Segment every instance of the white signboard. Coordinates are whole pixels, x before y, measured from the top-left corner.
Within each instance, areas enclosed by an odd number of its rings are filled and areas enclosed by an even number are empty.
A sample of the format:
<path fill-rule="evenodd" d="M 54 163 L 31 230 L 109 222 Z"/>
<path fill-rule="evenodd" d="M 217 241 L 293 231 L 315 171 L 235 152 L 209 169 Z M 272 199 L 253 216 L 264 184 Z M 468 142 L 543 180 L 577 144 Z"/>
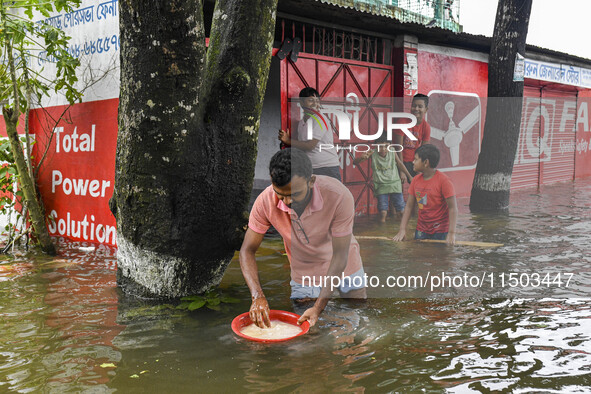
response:
<path fill-rule="evenodd" d="M 109 99 L 119 97 L 119 54 L 120 44 L 119 29 L 118 0 L 101 1 L 93 0 L 83 0 L 80 7 L 68 13 L 55 14 L 48 18 L 44 18 L 39 15 L 36 19 L 38 23 L 42 21 L 62 30 L 71 37 L 68 47 L 68 52 L 80 60 L 81 64 L 77 71 L 79 81 L 77 88 L 84 93 L 83 102 Z M 41 51 L 36 58 L 32 56 L 32 66 L 49 76 L 55 75 L 54 63 L 56 59 L 49 58 L 45 52 Z M 43 106 L 50 106 L 68 104 L 64 97 L 54 95 L 50 98 L 44 99 Z"/>

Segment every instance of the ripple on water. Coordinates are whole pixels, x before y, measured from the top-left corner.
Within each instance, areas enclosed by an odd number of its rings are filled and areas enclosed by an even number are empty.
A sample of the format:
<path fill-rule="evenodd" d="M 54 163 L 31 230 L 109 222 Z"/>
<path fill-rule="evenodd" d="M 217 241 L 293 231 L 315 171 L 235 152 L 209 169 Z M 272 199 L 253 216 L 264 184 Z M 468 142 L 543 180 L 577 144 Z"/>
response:
<path fill-rule="evenodd" d="M 591 232 L 591 221 L 582 221 L 584 222 L 579 222 L 568 226 L 564 228 L 564 229 L 568 231 L 589 233 Z"/>
<path fill-rule="evenodd" d="M 513 386 L 517 382 L 511 376 L 526 376 L 536 379 L 570 376 L 589 376 L 591 361 L 591 301 L 574 301 L 556 300 L 543 302 L 525 301 L 514 304 L 506 301 L 494 306 L 486 323 L 477 325 L 476 336 L 484 340 L 479 343 L 475 352 L 464 353 L 451 357 L 447 366 L 431 376 L 435 381 L 447 381 L 478 380 L 480 384 L 468 383 L 460 384 L 448 391 L 457 392 L 470 388 L 478 390 L 479 384 L 486 388 L 499 387 L 506 389 Z M 503 330 L 500 324 L 490 324 L 507 313 L 508 308 L 514 309 L 511 318 L 516 321 Z M 519 317 L 515 320 L 515 312 L 528 310 L 532 309 L 536 313 L 518 313 Z"/>

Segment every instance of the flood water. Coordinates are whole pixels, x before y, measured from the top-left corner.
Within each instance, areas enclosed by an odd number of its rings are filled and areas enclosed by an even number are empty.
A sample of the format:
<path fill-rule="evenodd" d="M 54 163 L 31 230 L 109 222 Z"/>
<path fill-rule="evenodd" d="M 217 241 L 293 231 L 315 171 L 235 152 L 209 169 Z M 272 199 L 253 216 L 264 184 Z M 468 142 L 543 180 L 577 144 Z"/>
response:
<path fill-rule="evenodd" d="M 153 304 L 127 298 L 116 289 L 116 251 L 102 246 L 91 252 L 79 250 L 80 244 L 62 244 L 58 258 L 15 256 L 0 263 L 0 392 L 122 392 L 126 393 L 257 392 L 486 392 L 589 392 L 591 384 L 591 179 L 514 193 L 509 216 L 472 215 L 467 210 L 468 199 L 459 199 L 458 239 L 503 243 L 501 248 L 452 247 L 411 242 L 397 244 L 378 240 L 359 240 L 366 273 L 382 277 L 429 270 L 458 274 L 505 273 L 574 273 L 568 290 L 539 286 L 524 297 L 513 289 L 494 293 L 457 293 L 411 298 L 383 293 L 360 305 L 338 300 L 331 301 L 320 322 L 307 335 L 289 342 L 270 344 L 251 343 L 234 335 L 229 325 L 234 317 L 249 309 L 250 297 L 235 258 L 221 283 L 224 293 L 243 300 L 238 304 L 223 304 L 220 312 L 205 309 L 189 312 L 168 304 Z M 288 263 L 280 239 L 265 240 L 259 257 L 262 284 L 272 309 L 291 310 Z M 356 222 L 355 235 L 394 235 L 398 226 L 391 217 L 386 225 L 379 225 L 374 218 L 361 218 Z"/>

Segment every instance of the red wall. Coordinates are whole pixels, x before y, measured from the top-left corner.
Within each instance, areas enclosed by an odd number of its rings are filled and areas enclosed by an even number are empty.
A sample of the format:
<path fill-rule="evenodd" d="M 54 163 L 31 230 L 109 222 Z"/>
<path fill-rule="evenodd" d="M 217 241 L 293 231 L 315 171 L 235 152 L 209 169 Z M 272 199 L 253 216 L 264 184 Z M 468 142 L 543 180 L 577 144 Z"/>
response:
<path fill-rule="evenodd" d="M 441 160 L 438 168 L 446 173 L 453 182 L 458 196 L 462 197 L 470 194 L 484 126 L 486 104 L 487 86 L 488 65 L 484 62 L 421 51 L 418 56 L 419 74 L 418 82 L 419 86 L 418 92 L 429 95 L 430 99 L 429 108 L 426 118 L 432 129 L 432 137 L 430 142 L 438 147 L 441 153 Z M 443 137 L 441 133 L 446 133 L 447 137 Z"/>
<path fill-rule="evenodd" d="M 591 121 L 588 114 L 591 109 L 591 90 L 584 89 L 577 91 L 576 87 L 532 80 L 527 79 L 525 88 L 522 123 L 511 187 L 514 189 L 571 180 L 575 178 L 591 175 Z M 469 196 L 483 133 L 486 107 L 488 68 L 486 62 L 421 51 L 419 55 L 419 92 L 431 96 L 427 119 L 432 128 L 431 142 L 440 149 L 442 156 L 439 168 L 452 178 L 458 196 Z M 480 106 L 480 118 L 474 123 L 466 120 L 474 120 L 472 110 Z M 454 161 L 451 145 L 457 145 Z M 455 142 L 450 132 L 455 132 Z"/>
<path fill-rule="evenodd" d="M 591 175 L 591 107 L 591 90 L 579 91 L 576 130 L 576 143 L 575 166 L 575 178 L 585 177 Z"/>
<path fill-rule="evenodd" d="M 55 123 L 52 119 L 59 119 L 66 107 L 52 107 L 46 112 L 42 110 L 35 110 L 31 117 L 31 129 L 36 131 L 37 142 L 34 148 L 33 154 L 36 161 L 40 161 L 49 143 L 49 148 L 38 175 L 39 188 L 45 204 L 46 215 L 55 217 L 53 221 L 48 219 L 50 234 L 78 241 L 116 245 L 116 222 L 108 207 L 108 201 L 114 190 L 115 156 L 116 150 L 118 99 L 107 100 L 77 104 L 71 107 L 59 123 L 52 139 L 49 140 L 50 132 Z"/>

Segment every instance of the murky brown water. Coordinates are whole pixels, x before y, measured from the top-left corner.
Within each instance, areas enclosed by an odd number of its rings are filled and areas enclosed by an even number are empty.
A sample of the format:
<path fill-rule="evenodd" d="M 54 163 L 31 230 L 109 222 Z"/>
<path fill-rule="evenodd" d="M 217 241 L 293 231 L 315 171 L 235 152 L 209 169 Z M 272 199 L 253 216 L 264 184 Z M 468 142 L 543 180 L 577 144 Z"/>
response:
<path fill-rule="evenodd" d="M 416 243 L 392 244 L 384 241 L 360 240 L 367 274 L 381 276 L 442 271 L 456 274 L 562 272 L 576 273 L 568 290 L 538 288 L 530 291 L 528 299 L 512 289 L 494 294 L 457 292 L 446 297 L 412 298 L 370 298 L 364 306 L 334 300 L 324 314 L 322 321 L 305 336 L 292 342 L 270 344 L 250 343 L 233 335 L 229 324 L 236 315 L 248 310 L 250 299 L 236 260 L 232 263 L 221 285 L 227 293 L 243 300 L 240 304 L 224 304 L 221 311 L 200 310 L 191 312 L 176 309 L 171 305 L 152 305 L 124 297 L 115 287 L 115 251 L 101 246 L 92 252 L 82 252 L 77 245 L 64 245 L 57 259 L 23 256 L 0 263 L 0 392 L 259 392 L 355 392 L 422 391 L 441 392 L 557 392 L 588 391 L 591 383 L 591 179 L 544 188 L 538 191 L 513 193 L 511 214 L 501 217 L 476 216 L 467 212 L 467 200 L 460 200 L 459 239 L 504 243 L 504 247 L 488 249 L 420 244 Z M 261 253 L 260 262 L 262 283 L 272 308 L 292 310 L 289 294 L 289 274 L 281 240 L 267 240 Z M 397 226 L 362 218 L 356 224 L 355 234 L 374 235 L 394 234 Z"/>

